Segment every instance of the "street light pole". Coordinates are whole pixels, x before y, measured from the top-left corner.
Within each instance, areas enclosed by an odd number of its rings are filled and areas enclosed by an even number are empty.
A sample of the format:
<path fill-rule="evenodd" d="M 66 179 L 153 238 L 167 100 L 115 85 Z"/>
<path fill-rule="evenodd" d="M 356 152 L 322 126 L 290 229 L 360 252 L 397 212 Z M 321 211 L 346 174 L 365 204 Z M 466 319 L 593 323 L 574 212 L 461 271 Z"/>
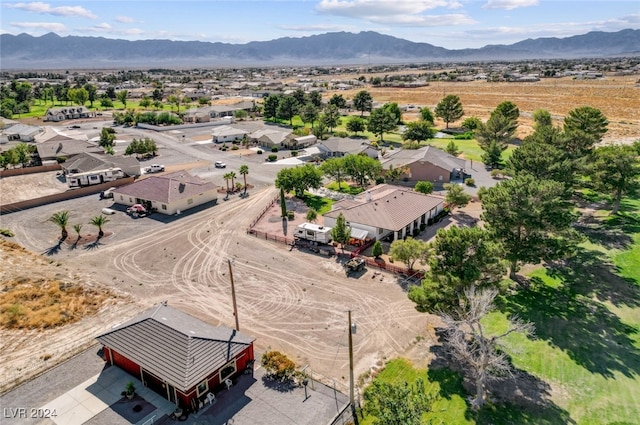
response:
<path fill-rule="evenodd" d="M 230 277 L 231 286 L 232 294 L 233 309 L 233 313 L 235 320 L 235 330 L 239 332 L 239 320 L 238 316 L 236 298 L 234 282 L 232 268 L 231 264 L 232 262 L 230 258 L 228 261 L 228 265 Z"/>

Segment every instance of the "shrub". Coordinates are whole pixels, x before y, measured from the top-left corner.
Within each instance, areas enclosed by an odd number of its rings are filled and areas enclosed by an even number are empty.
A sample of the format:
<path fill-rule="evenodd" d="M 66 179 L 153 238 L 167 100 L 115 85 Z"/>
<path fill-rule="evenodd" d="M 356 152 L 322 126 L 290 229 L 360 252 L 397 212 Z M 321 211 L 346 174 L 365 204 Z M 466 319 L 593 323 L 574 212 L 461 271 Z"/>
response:
<path fill-rule="evenodd" d="M 291 150 L 291 155 L 292 157 L 296 157 L 298 153 L 297 151 L 293 150 L 292 152 Z"/>
<path fill-rule="evenodd" d="M 378 184 L 382 184 L 385 183 L 385 180 L 383 176 L 378 176 L 377 178 L 376 176 L 375 182 L 378 186 Z"/>
<path fill-rule="evenodd" d="M 466 186 L 475 186 L 475 180 L 472 178 L 466 178 L 464 182 Z"/>
<path fill-rule="evenodd" d="M 461 134 L 456 134 L 454 137 L 455 140 L 470 140 L 474 138 L 474 133 L 469 131 Z"/>
<path fill-rule="evenodd" d="M 262 356 L 261 363 L 268 375 L 279 380 L 287 380 L 292 378 L 295 373 L 295 363 L 282 353 L 278 351 L 267 351 Z"/>
<path fill-rule="evenodd" d="M 7 229 L 0 229 L 0 235 L 7 237 L 13 237 L 14 235 L 14 234 L 11 230 Z"/>
<path fill-rule="evenodd" d="M 259 155 L 263 154 L 263 151 L 259 149 L 256 153 Z"/>
<path fill-rule="evenodd" d="M 58 164 L 63 163 L 67 161 L 67 157 L 65 156 L 58 156 L 60 157 L 56 157 L 56 161 Z"/>
<path fill-rule="evenodd" d="M 502 175 L 502 171 L 499 169 L 492 169 L 490 173 L 490 176 L 495 179 L 498 178 L 500 178 Z"/>
<path fill-rule="evenodd" d="M 420 229 L 416 228 L 414 229 L 413 230 L 413 236 L 414 238 L 418 236 L 420 233 Z"/>
<path fill-rule="evenodd" d="M 425 223 L 421 223 L 420 226 L 420 231 L 424 231 L 425 230 L 427 225 Z"/>
<path fill-rule="evenodd" d="M 238 150 L 239 148 L 238 146 L 234 144 L 231 149 L 232 150 Z"/>
<path fill-rule="evenodd" d="M 295 216 L 294 218 L 294 211 L 287 211 L 287 218 L 290 220 L 294 220 Z"/>
<path fill-rule="evenodd" d="M 273 162 L 277 160 L 277 155 L 273 154 L 272 154 L 268 156 L 268 160 L 269 162 Z"/>
<path fill-rule="evenodd" d="M 278 152 L 278 148 L 275 146 L 271 148 L 271 152 Z"/>
<path fill-rule="evenodd" d="M 335 133 L 334 131 L 334 136 L 337 137 L 345 138 L 349 136 L 349 134 L 345 131 L 336 131 Z"/>

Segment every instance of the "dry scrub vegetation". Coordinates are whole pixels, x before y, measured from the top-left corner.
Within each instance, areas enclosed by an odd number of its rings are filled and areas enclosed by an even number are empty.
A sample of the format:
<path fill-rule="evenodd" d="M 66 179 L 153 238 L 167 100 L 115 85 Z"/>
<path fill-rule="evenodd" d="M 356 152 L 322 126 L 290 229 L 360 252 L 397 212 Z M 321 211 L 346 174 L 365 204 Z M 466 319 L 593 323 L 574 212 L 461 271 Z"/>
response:
<path fill-rule="evenodd" d="M 51 328 L 71 323 L 98 312 L 105 300 L 110 297 L 110 292 L 101 289 L 85 287 L 82 283 L 76 282 L 60 273 L 44 272 L 50 268 L 57 268 L 59 264 L 49 262 L 14 243 L 0 239 L 0 255 L 3 265 L 0 283 L 2 288 L 0 295 L 0 327 L 7 329 L 40 329 Z"/>

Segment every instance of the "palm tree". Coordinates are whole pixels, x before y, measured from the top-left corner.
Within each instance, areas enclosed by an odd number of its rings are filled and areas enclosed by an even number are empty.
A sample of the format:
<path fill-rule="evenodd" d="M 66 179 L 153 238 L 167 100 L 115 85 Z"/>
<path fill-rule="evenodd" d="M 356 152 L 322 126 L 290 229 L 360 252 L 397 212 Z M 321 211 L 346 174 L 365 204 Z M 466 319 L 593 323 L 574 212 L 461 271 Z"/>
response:
<path fill-rule="evenodd" d="M 99 215 L 92 218 L 91 219 L 89 223 L 97 227 L 98 227 L 99 232 L 98 233 L 98 238 L 101 238 L 105 235 L 101 227 L 111 220 L 102 215 Z"/>
<path fill-rule="evenodd" d="M 76 231 L 77 235 L 77 239 L 75 243 L 76 245 L 81 238 L 81 234 L 80 233 L 83 226 L 82 224 L 74 224 L 73 227 L 74 231 Z"/>
<path fill-rule="evenodd" d="M 64 210 L 53 214 L 49 219 L 49 221 L 57 225 L 61 228 L 61 240 L 65 240 L 67 238 L 68 234 L 66 227 L 68 223 L 69 219 L 69 211 Z"/>
<path fill-rule="evenodd" d="M 231 171 L 229 174 L 229 178 L 231 179 L 231 184 L 232 190 L 234 187 L 234 180 L 237 176 L 235 172 Z"/>
<path fill-rule="evenodd" d="M 227 173 L 223 175 L 224 180 L 226 181 L 227 191 L 228 192 L 230 191 L 229 186 L 229 180 L 231 180 L 231 173 Z"/>
<path fill-rule="evenodd" d="M 241 167 L 240 165 L 239 173 L 243 176 L 244 180 L 244 193 L 246 196 L 247 188 L 246 176 L 249 172 L 249 169 L 247 165 L 242 165 Z"/>

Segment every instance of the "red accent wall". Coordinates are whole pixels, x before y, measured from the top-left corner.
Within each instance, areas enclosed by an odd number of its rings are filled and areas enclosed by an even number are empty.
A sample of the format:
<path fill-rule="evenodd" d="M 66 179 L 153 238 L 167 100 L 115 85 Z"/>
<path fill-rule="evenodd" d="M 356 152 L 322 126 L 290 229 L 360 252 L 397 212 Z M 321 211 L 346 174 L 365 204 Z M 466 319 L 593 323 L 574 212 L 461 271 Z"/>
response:
<path fill-rule="evenodd" d="M 141 370 L 140 366 L 136 363 L 129 359 L 112 349 L 111 348 L 111 352 L 113 357 L 113 363 L 129 373 L 133 375 L 139 379 L 141 378 Z"/>

